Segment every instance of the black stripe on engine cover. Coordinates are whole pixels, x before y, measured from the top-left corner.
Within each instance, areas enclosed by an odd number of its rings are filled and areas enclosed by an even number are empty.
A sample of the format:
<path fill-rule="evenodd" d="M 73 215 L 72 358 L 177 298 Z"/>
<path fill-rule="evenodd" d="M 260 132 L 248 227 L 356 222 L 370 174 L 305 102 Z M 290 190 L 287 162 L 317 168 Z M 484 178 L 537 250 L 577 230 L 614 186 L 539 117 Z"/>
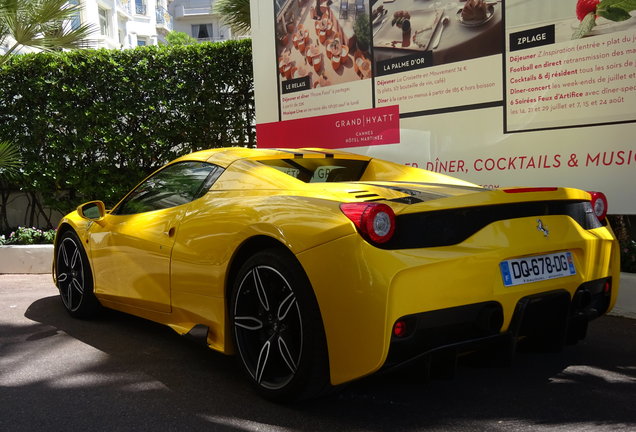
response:
<path fill-rule="evenodd" d="M 402 249 L 447 246 L 460 243 L 493 222 L 526 217 L 538 217 L 552 215 L 566 215 L 572 217 L 583 229 L 591 229 L 603 226 L 596 217 L 589 201 L 541 201 L 473 207 L 444 210 L 397 215 L 395 235 L 387 243 L 377 246 L 383 249 Z"/>

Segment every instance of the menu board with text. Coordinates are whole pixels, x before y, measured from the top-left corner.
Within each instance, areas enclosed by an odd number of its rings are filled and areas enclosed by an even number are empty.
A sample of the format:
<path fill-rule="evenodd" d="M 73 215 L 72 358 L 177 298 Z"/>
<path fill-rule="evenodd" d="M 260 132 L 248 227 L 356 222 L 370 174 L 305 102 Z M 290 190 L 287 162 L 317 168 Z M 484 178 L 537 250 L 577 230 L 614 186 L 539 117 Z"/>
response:
<path fill-rule="evenodd" d="M 631 138 L 636 131 L 636 11 L 630 10 L 631 0 L 620 3 L 621 10 L 609 8 L 603 0 L 592 10 L 582 9 L 576 0 L 491 1 L 475 0 L 281 0 L 251 1 L 258 147 L 314 147 L 346 149 L 456 176 L 489 187 L 524 185 L 570 186 L 606 192 L 613 213 L 636 214 L 636 195 L 629 185 L 636 181 L 636 142 Z"/>

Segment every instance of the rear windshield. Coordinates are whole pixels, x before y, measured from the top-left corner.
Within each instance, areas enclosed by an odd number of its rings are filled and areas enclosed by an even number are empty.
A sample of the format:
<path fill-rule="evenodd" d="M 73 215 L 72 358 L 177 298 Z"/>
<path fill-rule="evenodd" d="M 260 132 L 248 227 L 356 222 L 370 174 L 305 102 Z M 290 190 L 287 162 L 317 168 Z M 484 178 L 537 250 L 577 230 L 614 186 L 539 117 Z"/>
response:
<path fill-rule="evenodd" d="M 284 159 L 262 160 L 258 162 L 274 168 L 282 172 L 306 183 L 329 182 L 339 182 L 358 181 L 362 176 L 368 164 L 367 160 L 355 160 L 331 158 L 296 158 L 292 159 Z"/>

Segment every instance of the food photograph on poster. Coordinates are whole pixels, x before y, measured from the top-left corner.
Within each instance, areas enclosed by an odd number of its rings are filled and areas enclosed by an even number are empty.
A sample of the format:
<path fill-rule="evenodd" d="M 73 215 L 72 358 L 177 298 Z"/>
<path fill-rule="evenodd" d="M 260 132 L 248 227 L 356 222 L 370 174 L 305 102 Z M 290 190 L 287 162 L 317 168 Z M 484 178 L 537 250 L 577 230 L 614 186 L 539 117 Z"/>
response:
<path fill-rule="evenodd" d="M 627 31 L 633 31 L 636 26 L 636 10 L 630 10 L 627 2 L 616 2 L 610 7 L 601 7 L 599 0 L 583 1 L 572 0 L 569 7 L 564 7 L 559 15 L 555 17 L 553 11 L 539 8 L 526 20 L 519 22 L 518 15 L 507 19 L 507 25 L 509 29 L 514 28 L 518 30 L 535 30 L 538 23 L 546 23 L 549 30 L 546 35 L 529 33 L 526 39 L 515 38 L 508 41 L 509 48 L 515 49 L 519 44 L 526 46 L 533 43 L 537 46 L 547 40 L 553 43 L 560 43 L 579 39 L 612 34 Z M 508 0 L 508 6 L 513 10 L 519 4 L 519 0 Z M 523 38 L 524 34 L 518 34 Z"/>
<path fill-rule="evenodd" d="M 383 1 L 372 2 L 372 29 L 375 60 L 380 63 L 378 69 L 382 69 L 382 62 L 401 58 L 411 54 L 428 53 L 425 57 L 426 66 L 439 65 L 502 53 L 502 6 L 500 1 L 469 0 L 465 1 L 451 0 L 396 0 L 388 2 Z"/>
<path fill-rule="evenodd" d="M 630 10 L 629 2 L 615 2 L 607 8 L 604 7 L 598 8 L 599 0 L 583 1 L 576 1 L 576 6 L 573 10 L 572 18 L 564 20 L 557 24 L 557 28 L 563 31 L 557 31 L 557 41 L 566 40 L 568 35 L 572 39 L 576 39 L 589 36 L 595 36 L 633 29 L 636 24 L 636 11 Z"/>
<path fill-rule="evenodd" d="M 275 29 L 279 79 L 282 84 L 282 93 L 323 87 L 371 78 L 372 69 L 369 45 L 369 0 L 356 0 L 351 3 L 345 0 L 303 0 L 285 1 L 275 1 Z"/>

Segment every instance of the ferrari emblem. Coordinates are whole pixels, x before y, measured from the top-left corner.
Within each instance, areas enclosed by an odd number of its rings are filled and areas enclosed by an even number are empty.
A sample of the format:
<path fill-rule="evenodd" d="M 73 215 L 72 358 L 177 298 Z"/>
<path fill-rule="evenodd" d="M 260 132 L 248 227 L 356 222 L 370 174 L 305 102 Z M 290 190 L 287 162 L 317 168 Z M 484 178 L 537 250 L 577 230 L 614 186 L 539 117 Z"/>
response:
<path fill-rule="evenodd" d="M 549 236 L 549 232 L 548 228 L 544 225 L 541 219 L 537 219 L 538 224 L 536 229 L 544 234 L 544 237 L 548 237 Z"/>

